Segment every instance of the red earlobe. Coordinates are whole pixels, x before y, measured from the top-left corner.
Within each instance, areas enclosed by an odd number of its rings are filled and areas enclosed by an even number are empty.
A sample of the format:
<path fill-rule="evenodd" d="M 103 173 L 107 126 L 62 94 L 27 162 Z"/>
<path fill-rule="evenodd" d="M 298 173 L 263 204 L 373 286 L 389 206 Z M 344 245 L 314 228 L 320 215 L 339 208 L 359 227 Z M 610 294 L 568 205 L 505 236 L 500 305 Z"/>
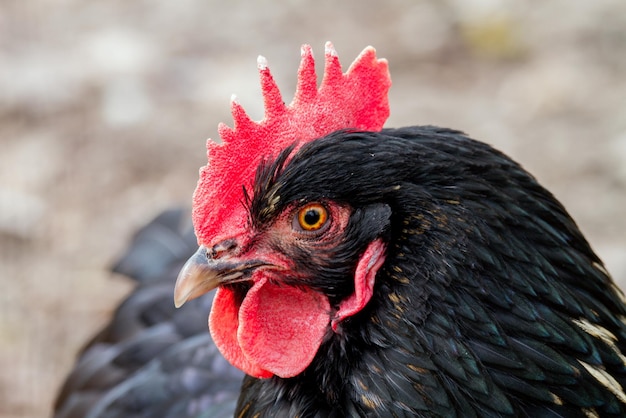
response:
<path fill-rule="evenodd" d="M 335 333 L 339 324 L 342 320 L 359 312 L 367 305 L 373 294 L 376 273 L 385 261 L 385 245 L 381 239 L 377 239 L 369 244 L 358 263 L 355 274 L 355 292 L 341 303 L 339 309 L 331 322 L 332 328 Z"/>

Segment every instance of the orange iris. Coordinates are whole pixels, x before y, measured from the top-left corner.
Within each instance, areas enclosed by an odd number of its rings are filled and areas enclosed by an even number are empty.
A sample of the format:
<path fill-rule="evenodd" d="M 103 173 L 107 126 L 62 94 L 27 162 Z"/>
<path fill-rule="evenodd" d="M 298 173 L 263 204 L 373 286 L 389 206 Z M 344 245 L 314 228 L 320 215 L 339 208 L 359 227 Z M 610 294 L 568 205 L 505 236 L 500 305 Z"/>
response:
<path fill-rule="evenodd" d="M 324 226 L 328 218 L 328 214 L 326 209 L 322 205 L 317 203 L 313 203 L 305 206 L 298 211 L 298 221 L 299 225 L 303 230 L 308 231 L 314 231 L 319 230 L 323 226 Z"/>

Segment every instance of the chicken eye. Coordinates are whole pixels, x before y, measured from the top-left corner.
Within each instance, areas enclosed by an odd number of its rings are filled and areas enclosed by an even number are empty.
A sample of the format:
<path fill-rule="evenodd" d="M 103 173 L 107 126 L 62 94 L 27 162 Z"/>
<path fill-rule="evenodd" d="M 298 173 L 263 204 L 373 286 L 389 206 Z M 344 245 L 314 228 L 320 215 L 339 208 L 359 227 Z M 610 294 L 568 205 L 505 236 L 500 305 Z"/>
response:
<path fill-rule="evenodd" d="M 328 217 L 327 210 L 320 204 L 314 203 L 305 206 L 298 211 L 297 216 L 294 220 L 294 226 L 298 229 L 306 231 L 316 231 L 322 228 L 327 223 Z"/>

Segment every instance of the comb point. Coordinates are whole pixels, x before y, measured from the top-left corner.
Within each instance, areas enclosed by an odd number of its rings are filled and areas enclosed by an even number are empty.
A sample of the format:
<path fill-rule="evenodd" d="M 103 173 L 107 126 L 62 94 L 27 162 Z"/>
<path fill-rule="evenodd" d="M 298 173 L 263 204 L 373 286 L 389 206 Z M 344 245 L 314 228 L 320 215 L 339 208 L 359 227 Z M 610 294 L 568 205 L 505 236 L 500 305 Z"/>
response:
<path fill-rule="evenodd" d="M 246 112 L 235 96 L 233 101 L 231 99 L 231 111 L 234 123 L 234 131 L 243 131 L 247 130 L 252 129 L 255 123 L 247 114 Z"/>
<path fill-rule="evenodd" d="M 338 55 L 336 50 L 333 45 L 332 42 L 328 41 L 325 44 L 325 55 L 337 56 Z"/>
<path fill-rule="evenodd" d="M 223 143 L 227 143 L 231 142 L 235 139 L 236 135 L 235 130 L 224 123 L 219 123 L 218 126 L 218 133 Z M 209 146 L 209 144 L 207 144 L 207 149 Z M 216 145 L 218 144 L 216 143 L 212 143 Z"/>
<path fill-rule="evenodd" d="M 331 86 L 337 86 L 341 84 L 341 80 L 343 77 L 342 67 L 335 49 L 331 43 L 327 41 L 325 52 L 325 63 L 324 74 L 320 88 L 320 92 L 334 88 Z"/>
<path fill-rule="evenodd" d="M 313 56 L 313 54 L 312 47 L 308 44 L 303 44 L 301 47 L 301 57 L 303 57 L 307 55 Z"/>
<path fill-rule="evenodd" d="M 315 63 L 311 46 L 306 44 L 301 46 L 301 62 L 298 70 L 298 74 L 296 90 L 291 107 L 296 107 L 305 103 L 311 103 L 317 95 L 317 78 L 315 70 Z"/>
<path fill-rule="evenodd" d="M 279 89 L 274 79 L 268 66 L 267 61 L 264 57 L 260 56 L 257 62 L 259 68 L 262 93 L 264 99 L 265 115 L 265 119 L 269 119 L 285 112 L 286 107 L 284 103 Z"/>
<path fill-rule="evenodd" d="M 376 68 L 381 65 L 386 65 L 387 61 L 384 59 L 377 59 L 376 54 L 376 50 L 372 46 L 368 46 L 363 50 L 350 66 L 347 73 L 351 73 L 356 68 L 362 67 L 366 67 Z"/>

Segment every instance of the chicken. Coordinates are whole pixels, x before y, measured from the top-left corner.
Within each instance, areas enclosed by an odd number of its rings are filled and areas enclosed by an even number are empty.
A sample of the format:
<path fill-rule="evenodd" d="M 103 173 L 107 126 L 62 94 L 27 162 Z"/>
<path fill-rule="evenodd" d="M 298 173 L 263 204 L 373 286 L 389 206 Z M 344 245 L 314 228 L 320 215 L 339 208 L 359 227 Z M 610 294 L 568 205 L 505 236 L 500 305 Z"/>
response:
<path fill-rule="evenodd" d="M 377 59 L 373 48 L 366 48 L 344 75 L 332 45 L 327 44 L 324 80 L 317 89 L 311 49 L 305 45 L 294 103 L 285 106 L 263 58 L 258 59 L 266 113 L 264 121 L 252 122 L 235 99 L 232 103 L 234 127 L 219 126 L 223 144 L 208 143 L 208 165 L 201 170 L 191 213 L 199 248 L 180 271 L 174 290 L 175 306 L 206 300 L 206 294 L 216 289 L 208 325 L 215 345 L 230 363 L 246 373 L 234 415 L 240 417 L 451 416 L 593 417 L 626 415 L 626 303 L 623 295 L 562 205 L 517 163 L 495 149 L 454 130 L 429 126 L 382 129 L 389 113 L 387 95 L 390 84 L 386 60 Z"/>

